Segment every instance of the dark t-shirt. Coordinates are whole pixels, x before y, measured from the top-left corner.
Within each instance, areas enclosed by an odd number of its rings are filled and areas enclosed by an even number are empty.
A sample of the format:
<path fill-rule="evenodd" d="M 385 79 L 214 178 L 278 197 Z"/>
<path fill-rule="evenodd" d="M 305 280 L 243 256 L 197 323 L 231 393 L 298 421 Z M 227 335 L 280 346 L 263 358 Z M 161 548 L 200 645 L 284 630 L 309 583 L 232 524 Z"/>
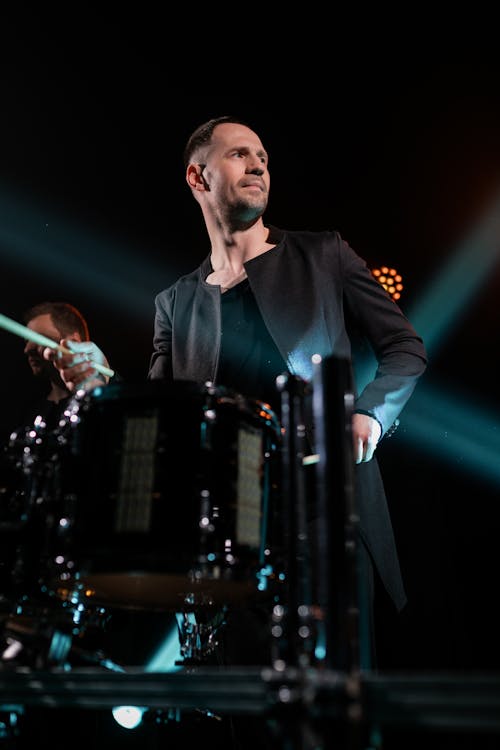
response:
<path fill-rule="evenodd" d="M 218 378 L 218 384 L 232 389 L 246 397 L 269 403 L 275 412 L 279 413 L 280 396 L 276 386 L 276 377 L 288 370 L 263 320 L 247 279 L 240 283 L 221 295 L 222 336 Z"/>

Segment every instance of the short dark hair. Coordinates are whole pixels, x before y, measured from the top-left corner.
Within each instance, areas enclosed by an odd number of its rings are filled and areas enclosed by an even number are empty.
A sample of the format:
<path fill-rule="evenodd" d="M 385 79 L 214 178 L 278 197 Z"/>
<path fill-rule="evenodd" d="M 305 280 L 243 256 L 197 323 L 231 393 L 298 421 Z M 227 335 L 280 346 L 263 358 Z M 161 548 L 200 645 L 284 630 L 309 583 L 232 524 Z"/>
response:
<path fill-rule="evenodd" d="M 65 337 L 76 331 L 84 342 L 90 340 L 88 325 L 82 313 L 74 306 L 66 302 L 60 302 L 44 301 L 33 306 L 25 311 L 23 315 L 23 319 L 26 324 L 39 315 L 50 314 L 54 324 Z"/>
<path fill-rule="evenodd" d="M 252 129 L 250 125 L 244 120 L 234 116 L 229 115 L 225 115 L 210 119 L 197 127 L 190 136 L 184 149 L 183 156 L 184 167 L 186 168 L 191 161 L 192 154 L 200 147 L 210 143 L 214 130 L 219 124 L 228 123 L 240 124 Z"/>

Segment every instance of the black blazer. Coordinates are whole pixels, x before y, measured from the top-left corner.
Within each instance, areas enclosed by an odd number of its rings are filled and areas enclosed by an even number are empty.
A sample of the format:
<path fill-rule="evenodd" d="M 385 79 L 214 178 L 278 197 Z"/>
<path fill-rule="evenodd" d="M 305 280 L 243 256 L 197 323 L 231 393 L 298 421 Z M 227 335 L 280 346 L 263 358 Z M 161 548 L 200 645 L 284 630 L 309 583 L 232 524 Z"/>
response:
<path fill-rule="evenodd" d="M 330 355 L 349 360 L 353 357 L 350 327 L 352 323 L 369 343 L 377 362 L 375 376 L 358 391 L 355 384 L 355 409 L 372 415 L 381 423 L 383 436 L 392 426 L 410 397 L 418 379 L 425 371 L 427 359 L 423 342 L 401 310 L 372 275 L 365 261 L 335 232 L 284 231 L 271 226 L 270 241 L 278 242 L 275 247 L 244 264 L 250 286 L 267 327 L 291 373 L 309 382 L 313 375 L 312 357 L 316 354 L 326 357 Z M 181 278 L 157 295 L 153 347 L 148 378 L 155 379 L 192 381 L 202 384 L 208 381 L 216 384 L 221 331 L 220 288 L 204 281 L 213 270 L 208 256 L 197 269 Z M 406 600 L 385 493 L 376 458 L 368 463 L 357 465 L 355 471 L 355 489 L 360 518 L 360 532 L 388 592 L 399 610 Z"/>

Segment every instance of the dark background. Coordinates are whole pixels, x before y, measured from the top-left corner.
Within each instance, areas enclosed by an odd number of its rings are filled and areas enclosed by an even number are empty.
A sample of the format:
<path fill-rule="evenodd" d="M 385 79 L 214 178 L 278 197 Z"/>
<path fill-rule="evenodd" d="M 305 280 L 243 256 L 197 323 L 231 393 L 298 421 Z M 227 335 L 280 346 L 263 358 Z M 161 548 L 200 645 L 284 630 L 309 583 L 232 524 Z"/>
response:
<path fill-rule="evenodd" d="M 106 351 L 112 367 L 128 380 L 142 381 L 146 377 L 151 346 L 155 294 L 197 265 L 210 250 L 200 212 L 183 179 L 182 148 L 193 127 L 212 116 L 230 112 L 254 125 L 270 155 L 271 191 L 267 222 L 290 229 L 336 229 L 372 267 L 387 263 L 403 275 L 402 309 L 409 314 L 420 304 L 431 282 L 494 203 L 500 186 L 500 63 L 486 41 L 479 52 L 462 56 L 441 48 L 439 37 L 412 42 L 401 32 L 390 47 L 355 35 L 339 40 L 332 29 L 305 53 L 304 38 L 265 34 L 255 17 L 242 26 L 226 19 L 218 37 L 200 32 L 198 21 L 172 26 L 146 11 L 140 16 L 100 12 L 75 18 L 36 15 L 2 25 L 4 48 L 0 76 L 0 209 L 1 313 L 20 322 L 24 309 L 47 298 L 71 301 L 86 315 L 93 339 Z M 411 603 L 401 622 L 387 621 L 387 663 L 399 669 L 500 670 L 497 605 L 499 504 L 498 476 L 472 470 L 461 455 L 444 451 L 449 423 L 436 403 L 435 421 L 429 421 L 429 438 L 412 432 L 411 410 L 403 413 L 400 430 L 378 448 Z M 498 304 L 500 273 L 497 261 L 472 297 L 463 296 L 449 328 L 432 347 L 429 368 L 419 388 L 431 387 L 470 412 L 470 438 L 478 409 L 494 424 L 484 436 L 486 451 L 498 438 Z M 21 339 L 1 330 L 2 427 L 15 423 L 20 401 L 31 382 Z M 461 291 L 448 288 L 441 301 L 444 306 Z"/>

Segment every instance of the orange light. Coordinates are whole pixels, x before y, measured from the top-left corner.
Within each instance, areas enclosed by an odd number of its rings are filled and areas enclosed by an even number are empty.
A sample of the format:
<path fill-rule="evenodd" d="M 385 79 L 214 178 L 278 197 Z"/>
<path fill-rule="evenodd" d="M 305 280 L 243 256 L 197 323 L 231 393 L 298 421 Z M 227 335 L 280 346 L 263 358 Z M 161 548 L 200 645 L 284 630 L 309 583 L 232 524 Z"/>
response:
<path fill-rule="evenodd" d="M 402 277 L 395 268 L 390 268 L 387 266 L 382 266 L 379 268 L 375 268 L 371 269 L 371 273 L 395 301 L 400 299 L 402 290 L 403 290 Z"/>

